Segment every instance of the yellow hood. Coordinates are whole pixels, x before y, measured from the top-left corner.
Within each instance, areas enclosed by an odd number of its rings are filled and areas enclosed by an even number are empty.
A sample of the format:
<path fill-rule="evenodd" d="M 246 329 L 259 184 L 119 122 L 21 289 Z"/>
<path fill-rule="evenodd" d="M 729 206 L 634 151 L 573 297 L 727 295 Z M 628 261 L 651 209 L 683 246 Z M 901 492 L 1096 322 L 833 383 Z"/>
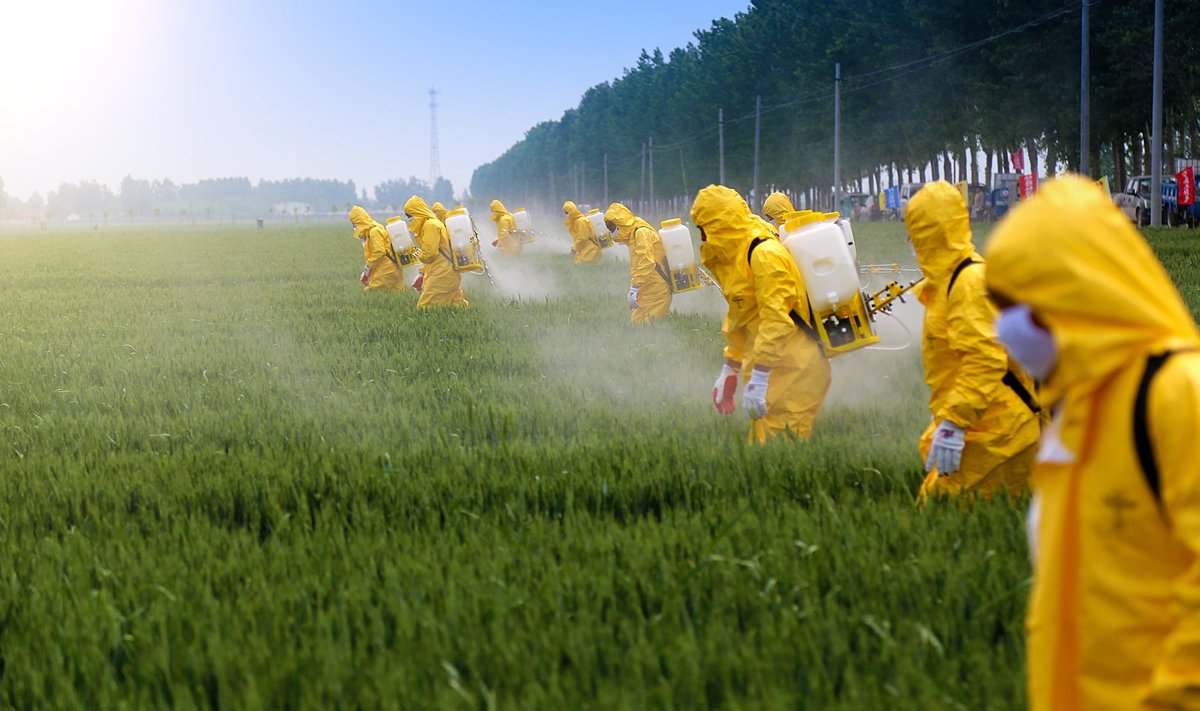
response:
<path fill-rule="evenodd" d="M 439 201 L 435 201 L 431 207 L 432 212 L 434 213 L 438 220 L 444 222 L 448 212 L 444 205 Z"/>
<path fill-rule="evenodd" d="M 409 224 L 409 228 L 413 235 L 420 235 L 422 227 L 428 219 L 437 219 L 436 215 L 428 206 L 421 197 L 414 195 L 406 201 L 404 208 L 404 213 L 413 219 Z"/>
<path fill-rule="evenodd" d="M 986 276 L 989 290 L 1011 301 L 1028 305 L 1055 338 L 1060 364 L 1043 386 L 1043 398 L 1052 405 L 1071 391 L 1086 393 L 1101 385 L 1111 373 L 1162 350 L 1198 346 L 1200 339 L 1194 321 L 1168 274 L 1143 238 L 1106 195 L 1091 182 L 1073 175 L 1048 182 L 1027 202 L 1021 202 L 997 228 L 987 245 L 988 267 Z"/>
<path fill-rule="evenodd" d="M 789 198 L 783 192 L 774 192 L 767 197 L 763 207 L 763 211 L 766 216 L 777 224 L 782 224 L 787 214 L 796 211 Z"/>
<path fill-rule="evenodd" d="M 698 192 L 691 211 L 692 222 L 703 232 L 704 240 L 701 246 L 701 260 L 706 267 L 715 272 L 723 272 L 744 255 L 750 242 L 756 238 L 769 238 L 771 234 L 763 222 L 755 217 L 744 200 L 736 191 L 722 185 L 709 185 Z"/>
<path fill-rule="evenodd" d="M 354 228 L 354 233 L 356 238 L 361 239 L 365 238 L 372 227 L 378 225 L 363 207 L 354 205 L 349 212 L 349 219 Z"/>
<path fill-rule="evenodd" d="M 492 212 L 491 219 L 493 221 L 499 220 L 502 215 L 507 215 L 511 214 L 497 198 L 491 201 L 489 206 Z"/>
<path fill-rule="evenodd" d="M 967 208 L 960 192 L 956 187 L 945 181 L 937 181 L 926 185 L 912 197 L 908 205 L 905 220 L 907 229 L 920 267 L 931 284 L 943 290 L 957 266 L 964 260 L 975 255 Z"/>
<path fill-rule="evenodd" d="M 635 216 L 627 207 L 620 203 L 613 203 L 605 213 L 604 219 L 616 225 L 618 229 L 614 239 L 618 243 L 627 244 L 634 230 L 640 227 L 654 228 L 642 219 Z"/>
<path fill-rule="evenodd" d="M 569 228 L 582 214 L 574 202 L 570 201 L 566 201 L 563 205 L 563 210 L 565 217 L 564 222 Z"/>

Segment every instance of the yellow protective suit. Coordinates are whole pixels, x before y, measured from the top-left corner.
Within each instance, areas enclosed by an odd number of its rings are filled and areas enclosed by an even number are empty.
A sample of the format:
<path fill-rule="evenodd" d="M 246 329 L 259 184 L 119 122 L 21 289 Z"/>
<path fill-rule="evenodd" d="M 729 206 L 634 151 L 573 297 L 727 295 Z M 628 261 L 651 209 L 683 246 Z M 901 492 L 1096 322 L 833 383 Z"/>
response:
<path fill-rule="evenodd" d="M 750 439 L 761 443 L 778 434 L 808 438 L 831 381 L 831 369 L 817 342 L 793 322 L 792 312 L 807 318 L 809 307 L 805 284 L 791 255 L 752 214 L 747 204 L 735 191 L 723 186 L 711 185 L 698 192 L 691 214 L 693 221 L 702 232 L 701 261 L 720 285 L 729 306 L 721 328 L 726 341 L 725 358 L 741 363 L 744 381 L 756 365 L 770 369 L 767 388 L 767 411 L 765 417 L 752 422 Z M 764 240 L 749 254 L 752 242 L 757 239 Z"/>
<path fill-rule="evenodd" d="M 385 227 L 374 221 L 366 210 L 360 206 L 353 206 L 349 212 L 349 218 L 354 228 L 356 238 L 363 240 L 364 259 L 368 269 L 368 283 L 364 286 L 364 290 L 390 290 L 403 291 L 406 287 L 390 237 Z"/>
<path fill-rule="evenodd" d="M 464 297 L 461 287 L 461 275 L 453 269 L 451 255 L 449 237 L 444 225 L 422 199 L 414 194 L 404 205 L 404 213 L 411 217 L 410 227 L 420 251 L 420 259 L 424 267 L 424 281 L 420 299 L 416 305 L 420 308 L 443 306 L 465 307 L 470 304 Z"/>
<path fill-rule="evenodd" d="M 629 209 L 620 203 L 613 203 L 604 214 L 605 220 L 617 226 L 616 242 L 627 244 L 630 254 L 631 286 L 638 289 L 637 308 L 632 311 L 631 320 L 636 323 L 645 323 L 669 316 L 672 295 L 667 280 L 665 252 L 657 231 L 642 219 L 635 217 Z"/>
<path fill-rule="evenodd" d="M 785 220 L 787 214 L 796 211 L 792 203 L 788 197 L 782 192 L 774 192 L 767 197 L 763 205 L 763 211 L 765 216 L 774 223 L 776 227 L 781 226 Z"/>
<path fill-rule="evenodd" d="M 573 201 L 565 201 L 563 207 L 565 217 L 564 222 L 573 240 L 573 246 L 574 260 L 576 264 L 597 262 L 601 256 L 600 246 L 591 223 L 582 213 Z"/>
<path fill-rule="evenodd" d="M 497 233 L 497 245 L 502 256 L 509 257 L 519 255 L 522 250 L 522 244 L 516 232 L 515 220 L 512 215 L 499 200 L 491 200 L 490 207 L 492 212 L 491 220 L 496 223 Z"/>
<path fill-rule="evenodd" d="M 935 494 L 975 494 L 989 496 L 999 490 L 1018 495 L 1028 480 L 1040 432 L 1040 418 L 1014 388 L 1004 383 L 1006 373 L 1012 372 L 1031 401 L 1036 391 L 1032 379 L 1010 360 L 995 336 L 996 309 L 986 294 L 985 282 L 986 266 L 973 247 L 967 208 L 960 192 L 948 182 L 939 181 L 926 185 L 909 203 L 905 221 L 918 263 L 926 277 L 917 298 L 925 305 L 922 352 L 926 383 L 930 390 L 931 421 L 918 444 L 924 462 L 937 425 L 945 419 L 965 430 L 965 442 L 959 471 L 943 478 L 936 469 L 930 471 L 920 489 L 920 499 Z M 979 263 L 958 269 L 966 259 Z"/>
<path fill-rule="evenodd" d="M 1058 353 L 1056 364 L 1042 385 L 1042 399 L 1054 407 L 1054 418 L 1044 434 L 1032 480 L 1035 493 L 1030 525 L 1036 572 L 1026 619 L 1028 688 L 1032 711 L 1071 709 L 1200 709 L 1200 423 L 1200 337 L 1188 309 L 1152 250 L 1107 196 L 1089 181 L 1072 176 L 1047 182 L 1031 200 L 1021 202 L 996 229 L 988 245 L 988 288 L 999 299 L 1026 304 L 1053 337 Z M 1145 411 L 1150 448 L 1159 472 L 1160 498 L 1154 497 L 1134 444 L 1133 411 L 1149 355 L 1182 350 L 1168 360 L 1152 381 Z"/>
<path fill-rule="evenodd" d="M 435 201 L 430 207 L 437 219 L 443 223 L 443 226 L 448 213 L 447 208 L 439 201 Z"/>

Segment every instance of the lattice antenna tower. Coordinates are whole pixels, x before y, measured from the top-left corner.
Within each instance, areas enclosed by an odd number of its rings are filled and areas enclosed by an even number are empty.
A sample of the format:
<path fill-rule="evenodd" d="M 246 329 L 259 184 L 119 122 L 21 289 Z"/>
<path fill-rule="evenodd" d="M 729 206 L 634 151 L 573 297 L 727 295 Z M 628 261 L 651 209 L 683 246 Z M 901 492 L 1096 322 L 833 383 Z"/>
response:
<path fill-rule="evenodd" d="M 440 160 L 437 121 L 437 98 L 438 92 L 436 88 L 429 89 L 430 101 L 430 175 L 429 184 L 431 191 L 440 176 Z"/>

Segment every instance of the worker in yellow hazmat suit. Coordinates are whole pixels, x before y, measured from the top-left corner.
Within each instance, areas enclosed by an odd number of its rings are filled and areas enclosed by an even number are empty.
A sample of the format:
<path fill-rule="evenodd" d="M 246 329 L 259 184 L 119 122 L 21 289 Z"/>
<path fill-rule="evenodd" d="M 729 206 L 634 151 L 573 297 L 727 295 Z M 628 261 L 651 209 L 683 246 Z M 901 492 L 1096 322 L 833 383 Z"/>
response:
<path fill-rule="evenodd" d="M 1029 201 L 1023 201 L 1000 223 L 988 244 L 987 288 L 1002 309 L 995 330 L 1011 354 L 1042 380 L 1041 398 L 1054 413 L 1044 433 L 1031 482 L 1034 490 L 1029 523 L 1035 574 L 1026 620 L 1028 691 L 1032 711 L 1108 709 L 1200 709 L 1200 425 L 1200 337 L 1191 314 L 1158 259 L 1131 223 L 1091 181 L 1069 176 L 1048 182 Z"/>
<path fill-rule="evenodd" d="M 516 232 L 515 220 L 512 215 L 499 200 L 492 200 L 490 204 L 491 213 L 491 220 L 496 223 L 497 233 L 497 239 L 493 242 L 493 246 L 497 246 L 502 256 L 510 257 L 520 254 L 522 250 L 522 245 L 519 237 Z"/>
<path fill-rule="evenodd" d="M 657 231 L 642 219 L 635 217 L 629 209 L 620 203 L 613 203 L 604 214 L 606 227 L 613 233 L 614 241 L 628 245 L 630 256 L 631 284 L 626 300 L 632 311 L 631 320 L 635 323 L 645 323 L 669 316 L 672 294 L 668 283 L 665 252 Z"/>
<path fill-rule="evenodd" d="M 437 219 L 444 224 L 448 213 L 447 208 L 439 201 L 435 201 L 430 207 Z"/>
<path fill-rule="evenodd" d="M 405 289 L 403 274 L 386 228 L 373 220 L 366 210 L 360 206 L 353 206 L 349 212 L 349 219 L 355 230 L 355 235 L 363 245 L 365 266 L 360 277 L 365 290 L 392 290 L 401 291 Z"/>
<path fill-rule="evenodd" d="M 565 217 L 564 222 L 573 240 L 572 252 L 576 264 L 597 262 L 601 256 L 600 246 L 591 223 L 582 213 L 573 201 L 565 201 L 563 207 Z"/>
<path fill-rule="evenodd" d="M 449 236 L 443 223 L 438 219 L 422 198 L 414 195 L 404 205 L 405 215 L 411 218 L 409 227 L 420 250 L 420 259 L 424 267 L 424 276 L 420 299 L 416 305 L 420 308 L 439 306 L 452 306 L 461 307 L 469 305 L 461 290 L 461 275 L 453 269 Z"/>
<path fill-rule="evenodd" d="M 993 323 L 997 311 L 986 294 L 984 260 L 974 249 L 967 208 L 960 192 L 946 181 L 927 184 L 909 203 L 905 221 L 915 255 L 925 277 L 917 297 L 925 305 L 922 354 L 932 420 L 918 443 L 928 473 L 919 496 L 968 493 L 988 496 L 1000 490 L 1018 494 L 1028 481 L 1040 432 L 1040 419 L 1033 381 L 1018 365 L 1010 364 L 1008 355 L 996 338 Z"/>
<path fill-rule="evenodd" d="M 435 201 L 431 207 L 431 209 L 438 220 L 445 224 L 445 220 L 449 212 L 440 201 Z M 423 264 L 418 267 L 418 274 L 413 283 L 413 287 L 418 291 L 422 291 L 425 271 L 425 267 Z"/>
<path fill-rule="evenodd" d="M 763 212 L 767 219 L 771 221 L 777 228 L 783 225 L 787 218 L 788 214 L 796 211 L 787 195 L 781 192 L 775 192 L 768 195 L 763 205 Z"/>
<path fill-rule="evenodd" d="M 701 233 L 701 261 L 721 287 L 729 307 L 721 328 L 726 341 L 724 366 L 714 386 L 713 399 L 719 413 L 732 413 L 738 374 L 744 375 L 743 406 L 753 420 L 749 439 L 759 442 L 781 435 L 807 438 L 831 383 L 831 371 L 811 324 L 811 313 L 804 281 L 791 255 L 754 216 L 745 202 L 736 192 L 724 186 L 711 185 L 699 191 L 690 214 Z"/>

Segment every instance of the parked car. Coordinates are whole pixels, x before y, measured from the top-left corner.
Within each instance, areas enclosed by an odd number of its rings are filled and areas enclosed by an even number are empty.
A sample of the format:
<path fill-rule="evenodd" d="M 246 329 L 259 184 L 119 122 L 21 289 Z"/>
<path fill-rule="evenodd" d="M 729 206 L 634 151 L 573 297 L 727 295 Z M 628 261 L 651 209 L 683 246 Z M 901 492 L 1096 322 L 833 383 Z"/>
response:
<path fill-rule="evenodd" d="M 1128 179 L 1124 190 L 1112 196 L 1113 201 L 1136 226 L 1148 226 L 1150 222 L 1150 196 L 1151 176 L 1138 176 Z M 1177 213 L 1174 196 L 1176 195 L 1177 188 L 1174 178 L 1163 177 L 1162 184 L 1162 215 L 1167 224 L 1177 225 L 1182 223 L 1172 221 L 1182 219 Z"/>

